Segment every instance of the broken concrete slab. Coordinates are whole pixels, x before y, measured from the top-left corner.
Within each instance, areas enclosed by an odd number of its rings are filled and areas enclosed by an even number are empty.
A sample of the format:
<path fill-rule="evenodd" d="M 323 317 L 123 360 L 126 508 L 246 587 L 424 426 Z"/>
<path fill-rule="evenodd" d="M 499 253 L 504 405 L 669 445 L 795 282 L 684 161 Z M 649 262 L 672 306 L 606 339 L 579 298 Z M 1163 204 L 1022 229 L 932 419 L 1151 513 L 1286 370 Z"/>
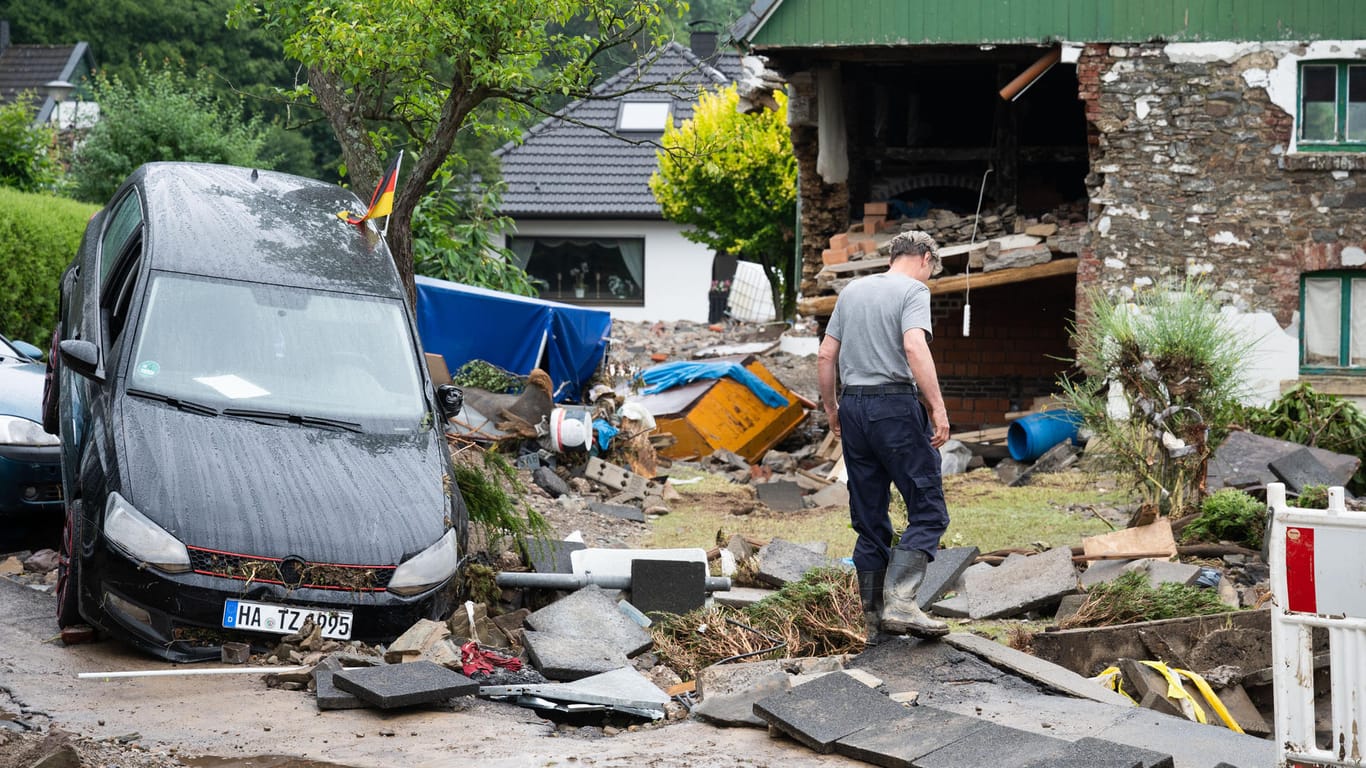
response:
<path fill-rule="evenodd" d="M 735 587 L 729 590 L 712 592 L 712 599 L 718 604 L 736 608 L 741 608 L 751 605 L 777 593 L 777 590 L 746 587 Z"/>
<path fill-rule="evenodd" d="M 1194 583 L 1201 573 L 1201 567 L 1190 564 L 1149 558 L 1135 561 L 1126 566 L 1125 571 L 1140 571 L 1146 573 L 1150 585 L 1155 589 L 1166 583 L 1171 583 L 1188 586 Z"/>
<path fill-rule="evenodd" d="M 573 681 L 610 671 L 629 665 L 629 660 L 620 650 L 606 647 L 593 637 L 567 636 L 535 631 L 523 631 L 523 642 L 532 663 L 545 677 L 559 681 Z"/>
<path fill-rule="evenodd" d="M 706 599 L 705 582 L 707 570 L 705 565 L 695 562 L 643 559 L 632 561 L 631 584 L 631 603 L 643 613 L 657 613 L 684 614 L 702 607 Z"/>
<path fill-rule="evenodd" d="M 616 504 L 594 501 L 588 503 L 588 510 L 611 517 L 642 523 L 646 521 L 645 514 L 640 507 L 628 504 Z"/>
<path fill-rule="evenodd" d="M 935 559 L 929 563 L 920 588 L 917 592 L 917 603 L 923 610 L 935 602 L 956 583 L 959 577 L 973 564 L 979 553 L 979 548 L 974 547 L 958 547 L 940 550 L 935 553 Z"/>
<path fill-rule="evenodd" d="M 1242 729 L 1246 734 L 1265 737 L 1271 735 L 1272 729 L 1260 711 L 1251 700 L 1246 691 L 1242 685 L 1233 685 L 1226 687 L 1218 688 L 1215 692 L 1233 719 Z"/>
<path fill-rule="evenodd" d="M 978 636 L 966 633 L 952 633 L 944 638 L 944 642 L 960 650 L 974 654 L 994 666 L 1022 676 L 1048 688 L 1076 697 L 1114 706 L 1127 707 L 1132 706 L 1132 702 L 1107 688 L 1059 665 Z"/>
<path fill-rule="evenodd" d="M 553 498 L 558 498 L 571 493 L 569 485 L 550 468 L 542 466 L 533 471 L 531 480 Z"/>
<path fill-rule="evenodd" d="M 971 619 L 999 618 L 1019 615 L 1033 609 L 1056 605 L 1064 595 L 1076 592 L 1078 582 L 1069 547 L 1059 547 L 1043 553 L 1012 562 L 1009 559 L 990 571 L 977 571 L 967 575 L 966 591 Z"/>
<path fill-rule="evenodd" d="M 525 624 L 533 630 L 563 636 L 576 636 L 593 638 L 604 647 L 621 652 L 629 658 L 647 650 L 653 643 L 651 635 L 621 612 L 613 598 L 601 588 L 590 584 L 551 604 L 527 616 Z"/>
<path fill-rule="evenodd" d="M 764 727 L 768 724 L 753 712 L 755 703 L 788 690 L 791 686 L 790 677 L 783 671 L 769 671 L 748 687 L 736 692 L 708 694 L 701 703 L 693 707 L 692 714 L 719 725 Z"/>
<path fill-rule="evenodd" d="M 939 601 L 930 606 L 927 610 L 935 615 L 946 618 L 969 618 L 968 600 L 966 595 L 960 594 L 947 599 Z"/>
<path fill-rule="evenodd" d="M 1268 467 L 1274 475 L 1282 481 L 1291 493 L 1299 495 L 1305 487 L 1312 485 L 1333 485 L 1334 473 L 1315 457 L 1308 448 L 1301 448 L 1267 462 Z"/>
<path fill-rule="evenodd" d="M 780 587 L 792 582 L 799 581 L 808 570 L 830 564 L 826 557 L 816 554 L 806 547 L 775 537 L 769 544 L 760 549 L 758 554 L 759 566 L 757 577 L 760 581 Z"/>
<path fill-rule="evenodd" d="M 877 765 L 895 768 L 914 768 L 921 757 L 962 739 L 969 738 L 976 732 L 989 725 L 988 721 L 925 706 L 908 707 L 904 717 L 873 723 L 836 741 L 835 750 L 840 754 Z"/>
<path fill-rule="evenodd" d="M 1065 753 L 1072 745 L 1064 740 L 987 722 L 985 727 L 972 732 L 970 736 L 958 740 L 915 760 L 915 768 L 960 768 L 989 765 L 993 768 L 1022 768 L 1040 759 L 1045 759 Z"/>
<path fill-rule="evenodd" d="M 809 498 L 816 507 L 834 506 L 839 507 L 847 507 L 849 503 L 849 490 L 843 482 L 834 482 L 811 494 Z"/>
<path fill-rule="evenodd" d="M 1201 662 L 1193 652 L 1203 645 L 1211 649 L 1210 656 L 1217 655 L 1213 649 L 1219 646 L 1202 642 L 1217 633 L 1230 639 L 1251 634 L 1260 643 L 1265 638 L 1265 647 L 1246 665 L 1245 669 L 1259 669 L 1270 666 L 1271 652 L 1269 641 L 1270 609 L 1262 609 L 1092 628 L 1074 629 L 1036 633 L 1031 642 L 1033 654 L 1085 676 L 1090 676 L 1111 665 L 1118 658 L 1147 658 L 1150 653 L 1140 636 L 1143 631 L 1160 633 L 1177 658 L 1186 660 L 1186 668 L 1198 671 L 1224 663 L 1225 659 L 1209 664 Z M 1221 643 L 1226 656 L 1228 643 Z"/>
<path fill-rule="evenodd" d="M 1177 766 L 1213 766 L 1220 761 L 1239 768 L 1256 768 L 1275 764 L 1277 757 L 1276 745 L 1274 741 L 1236 733 L 1225 728 L 1205 725 L 1182 718 L 1169 717 L 1147 709 L 1131 707 L 1106 728 L 1103 735 L 1105 739 L 1116 743 L 1171 753 Z"/>
<path fill-rule="evenodd" d="M 1067 595 L 1062 598 L 1054 615 L 1054 621 L 1060 623 L 1074 615 L 1087 600 L 1087 595 L 1078 593 L 1080 594 Z"/>
<path fill-rule="evenodd" d="M 1158 752 L 1121 745 L 1101 739 L 1087 737 L 1071 743 L 1064 753 L 1028 763 L 1024 768 L 1173 768 L 1173 757 Z"/>
<path fill-rule="evenodd" d="M 545 539 L 529 537 L 524 544 L 524 554 L 534 570 L 539 573 L 573 573 L 571 553 L 586 549 L 586 543 L 572 541 Z"/>
<path fill-rule="evenodd" d="M 790 481 L 779 480 L 765 483 L 760 483 L 754 486 L 759 501 L 771 509 L 778 511 L 792 512 L 800 511 L 804 508 L 801 488 L 797 483 Z"/>
<path fill-rule="evenodd" d="M 370 668 L 346 669 L 334 672 L 333 681 L 336 687 L 382 709 L 396 708 L 421 704 L 442 702 L 455 697 L 475 694 L 479 688 L 477 682 L 431 661 L 420 660 L 402 664 L 389 664 Z"/>
<path fill-rule="evenodd" d="M 480 696 L 497 697 L 525 695 L 542 697 L 558 701 L 573 702 L 637 709 L 662 710 L 671 698 L 666 693 L 635 669 L 629 666 L 568 683 L 546 683 L 502 686 L 485 686 L 479 689 Z"/>
<path fill-rule="evenodd" d="M 619 577 L 628 580 L 632 572 L 632 563 L 637 560 L 663 560 L 701 563 L 705 569 L 708 561 L 705 549 L 698 548 L 650 549 L 619 549 L 592 548 L 570 553 L 574 574 L 592 573 L 595 577 Z"/>
<path fill-rule="evenodd" d="M 1124 559 L 1114 559 L 1110 560 L 1097 560 L 1089 561 L 1086 569 L 1080 574 L 1079 579 L 1081 586 L 1088 589 L 1098 584 L 1110 582 L 1127 572 L 1127 567 L 1135 561 Z"/>
<path fill-rule="evenodd" d="M 836 741 L 872 724 L 905 717 L 906 709 L 886 696 L 871 689 L 841 671 L 827 674 L 786 691 L 754 703 L 754 712 L 774 727 L 817 752 L 826 753 L 832 752 Z"/>
<path fill-rule="evenodd" d="M 1167 696 L 1170 686 L 1166 678 L 1157 670 L 1137 660 L 1125 658 L 1118 660 L 1118 666 L 1130 695 L 1142 707 L 1175 717 L 1184 717 L 1179 704 Z"/>
<path fill-rule="evenodd" d="M 703 668 L 697 676 L 696 693 L 703 698 L 720 695 L 734 695 L 752 687 L 765 677 L 776 672 L 788 674 L 793 685 L 797 685 L 824 674 L 842 670 L 843 666 L 840 657 L 804 657 L 713 665 Z"/>
<path fill-rule="evenodd" d="M 364 708 L 371 705 L 352 694 L 336 687 L 333 678 L 335 673 L 343 669 L 342 662 L 332 657 L 322 659 L 314 668 L 312 673 L 315 684 L 316 705 L 321 711 Z"/>
<path fill-rule="evenodd" d="M 1211 493 L 1235 480 L 1245 485 L 1254 478 L 1261 485 L 1278 481 L 1277 475 L 1268 467 L 1271 461 L 1306 447 L 1297 443 L 1264 437 L 1243 431 L 1233 431 L 1215 452 L 1207 466 L 1207 488 Z M 1310 447 L 1309 452 L 1322 464 L 1331 471 L 1333 480 L 1328 485 L 1346 486 L 1360 465 L 1359 457 Z"/>
<path fill-rule="evenodd" d="M 1177 555 L 1177 547 L 1172 531 L 1170 518 L 1161 517 L 1147 525 L 1131 527 L 1096 536 L 1082 537 L 1083 554 L 1088 558 L 1097 559 L 1171 558 Z"/>

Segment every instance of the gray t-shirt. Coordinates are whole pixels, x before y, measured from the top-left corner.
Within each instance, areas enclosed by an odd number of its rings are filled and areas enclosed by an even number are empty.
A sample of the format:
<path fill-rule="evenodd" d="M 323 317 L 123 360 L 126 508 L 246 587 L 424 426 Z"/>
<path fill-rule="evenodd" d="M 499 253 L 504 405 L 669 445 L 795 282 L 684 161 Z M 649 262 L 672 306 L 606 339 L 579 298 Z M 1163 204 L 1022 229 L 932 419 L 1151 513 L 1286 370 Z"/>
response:
<path fill-rule="evenodd" d="M 878 385 L 914 382 L 903 347 L 903 333 L 914 328 L 924 329 L 928 340 L 932 339 L 929 289 L 925 284 L 906 275 L 888 272 L 864 277 L 852 282 L 841 291 L 826 330 L 827 334 L 840 341 L 839 376 L 843 385 Z"/>

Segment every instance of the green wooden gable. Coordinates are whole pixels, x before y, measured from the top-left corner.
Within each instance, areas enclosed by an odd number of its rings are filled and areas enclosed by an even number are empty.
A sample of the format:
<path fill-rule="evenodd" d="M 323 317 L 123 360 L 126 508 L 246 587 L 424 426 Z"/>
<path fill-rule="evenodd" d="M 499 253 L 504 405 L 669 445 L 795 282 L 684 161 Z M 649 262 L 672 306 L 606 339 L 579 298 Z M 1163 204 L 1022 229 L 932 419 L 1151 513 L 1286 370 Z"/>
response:
<path fill-rule="evenodd" d="M 789 48 L 942 44 L 1027 44 L 1059 41 L 1086 42 L 1308 41 L 1330 39 L 1366 39 L 1366 3 L 1361 0 L 759 0 L 731 32 L 757 48 Z"/>

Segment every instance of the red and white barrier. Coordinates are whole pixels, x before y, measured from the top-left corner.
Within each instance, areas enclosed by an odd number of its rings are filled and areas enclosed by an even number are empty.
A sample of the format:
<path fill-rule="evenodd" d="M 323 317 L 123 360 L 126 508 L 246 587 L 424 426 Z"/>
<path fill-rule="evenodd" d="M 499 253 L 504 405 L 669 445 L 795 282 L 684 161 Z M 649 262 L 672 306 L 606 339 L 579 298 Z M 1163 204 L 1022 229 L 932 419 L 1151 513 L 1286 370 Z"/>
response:
<path fill-rule="evenodd" d="M 1366 766 L 1366 733 L 1361 733 L 1366 696 L 1366 513 L 1345 510 L 1343 488 L 1330 488 L 1328 510 L 1287 507 L 1284 484 L 1272 483 L 1266 488 L 1269 514 L 1268 548 L 1274 606 L 1272 610 L 1273 676 L 1278 766 Z M 1313 628 L 1324 628 L 1329 639 L 1331 722 L 1322 724 L 1330 737 L 1322 742 L 1316 736 L 1314 653 L 1311 638 Z"/>

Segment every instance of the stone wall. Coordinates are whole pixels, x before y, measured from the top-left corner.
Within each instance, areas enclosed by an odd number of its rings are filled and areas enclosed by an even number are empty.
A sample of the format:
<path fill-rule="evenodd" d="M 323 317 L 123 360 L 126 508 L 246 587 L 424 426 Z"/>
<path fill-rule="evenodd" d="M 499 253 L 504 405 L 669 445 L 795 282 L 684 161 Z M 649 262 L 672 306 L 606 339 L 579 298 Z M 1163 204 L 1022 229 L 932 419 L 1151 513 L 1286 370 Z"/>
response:
<path fill-rule="evenodd" d="M 1246 310 L 1271 312 L 1283 326 L 1290 323 L 1298 306 L 1299 275 L 1304 271 L 1359 266 L 1366 237 L 1366 189 L 1358 189 L 1356 168 L 1366 168 L 1366 156 L 1290 154 L 1293 116 L 1270 96 L 1268 81 L 1304 51 L 1290 44 L 1197 47 L 1156 44 L 1137 45 L 1086 45 L 1078 62 L 1078 82 L 1092 134 L 1089 233 L 1078 274 L 1078 310 L 1084 300 L 1084 286 L 1094 284 L 1112 294 L 1124 294 L 1164 281 L 1200 278 L 1220 303 Z"/>

